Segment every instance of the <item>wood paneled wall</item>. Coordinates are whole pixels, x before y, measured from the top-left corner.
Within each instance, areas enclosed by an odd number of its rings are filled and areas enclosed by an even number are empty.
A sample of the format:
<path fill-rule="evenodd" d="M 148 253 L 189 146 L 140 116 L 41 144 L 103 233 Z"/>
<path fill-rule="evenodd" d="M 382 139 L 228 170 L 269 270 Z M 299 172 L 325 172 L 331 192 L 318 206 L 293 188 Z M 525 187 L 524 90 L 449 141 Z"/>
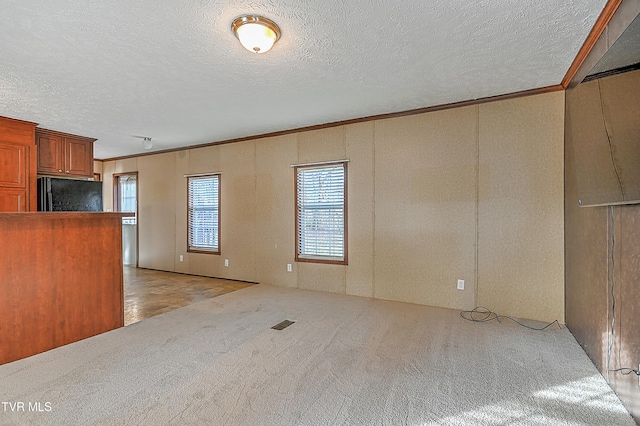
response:
<path fill-rule="evenodd" d="M 640 389 L 637 376 L 633 374 L 625 375 L 611 370 L 623 367 L 637 369 L 640 362 L 640 328 L 637 323 L 640 318 L 640 205 L 585 207 L 579 207 L 578 177 L 582 174 L 575 168 L 581 149 L 590 149 L 587 145 L 580 145 L 581 139 L 572 136 L 572 126 L 566 126 L 565 151 L 565 209 L 566 319 L 567 325 L 578 341 L 637 421 L 640 422 Z M 626 79 L 630 77 L 623 74 L 606 79 Z M 602 161 L 610 161 L 607 152 Z"/>
<path fill-rule="evenodd" d="M 365 122 L 267 138 L 104 162 L 105 209 L 111 204 L 110 174 L 137 171 L 139 178 L 139 243 L 141 267 L 395 300 L 458 309 L 470 309 L 479 302 L 503 314 L 547 321 L 564 320 L 563 195 L 563 93 L 557 92 L 415 115 Z M 345 159 L 349 159 L 349 265 L 326 265 L 294 262 L 294 201 L 292 164 Z M 221 255 L 186 253 L 186 174 L 221 171 Z M 457 279 L 465 279 L 465 291 L 456 290 Z M 287 263 L 293 264 L 293 272 L 287 272 Z"/>

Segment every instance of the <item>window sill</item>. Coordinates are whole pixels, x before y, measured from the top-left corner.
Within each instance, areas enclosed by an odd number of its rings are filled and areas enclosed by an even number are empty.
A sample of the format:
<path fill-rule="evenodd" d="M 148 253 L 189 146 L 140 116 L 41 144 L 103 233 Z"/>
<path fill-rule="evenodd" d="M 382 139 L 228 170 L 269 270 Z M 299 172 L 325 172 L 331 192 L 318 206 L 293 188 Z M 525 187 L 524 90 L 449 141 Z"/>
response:
<path fill-rule="evenodd" d="M 296 262 L 309 263 L 331 264 L 338 265 L 348 265 L 348 262 L 346 258 L 344 259 L 327 257 L 315 256 L 308 256 L 302 257 L 297 255 L 295 259 Z"/>
<path fill-rule="evenodd" d="M 201 249 L 203 250 L 187 248 L 187 252 L 190 253 L 196 253 L 207 254 L 220 255 L 221 253 L 221 251 L 220 250 L 216 251 L 207 250 Z"/>

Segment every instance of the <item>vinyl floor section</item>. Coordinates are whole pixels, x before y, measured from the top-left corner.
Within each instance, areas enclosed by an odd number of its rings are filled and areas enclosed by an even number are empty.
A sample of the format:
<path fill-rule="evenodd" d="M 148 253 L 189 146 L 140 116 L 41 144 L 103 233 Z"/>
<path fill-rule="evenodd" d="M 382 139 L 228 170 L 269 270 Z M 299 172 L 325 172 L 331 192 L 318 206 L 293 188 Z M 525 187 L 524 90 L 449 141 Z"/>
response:
<path fill-rule="evenodd" d="M 124 322 L 126 326 L 147 318 L 164 313 L 201 301 L 253 285 L 253 283 L 200 276 L 190 275 L 125 266 L 123 271 L 124 279 Z"/>

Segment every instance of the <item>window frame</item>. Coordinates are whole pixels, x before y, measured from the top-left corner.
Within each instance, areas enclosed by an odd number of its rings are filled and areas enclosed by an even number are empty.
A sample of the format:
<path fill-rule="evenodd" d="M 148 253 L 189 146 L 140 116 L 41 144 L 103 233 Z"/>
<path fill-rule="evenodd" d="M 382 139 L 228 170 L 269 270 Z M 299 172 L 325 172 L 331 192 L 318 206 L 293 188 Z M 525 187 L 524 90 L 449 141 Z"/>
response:
<path fill-rule="evenodd" d="M 221 254 L 221 234 L 220 230 L 221 220 L 221 173 L 205 173 L 207 174 L 188 175 L 186 176 L 187 201 L 186 206 L 187 212 L 187 252 L 192 253 L 197 253 L 219 255 Z M 190 230 L 192 229 L 190 217 L 191 206 L 190 197 L 190 192 L 189 188 L 191 179 L 199 179 L 212 178 L 217 177 L 218 188 L 217 207 L 217 239 L 218 241 L 217 250 L 209 250 L 202 247 L 194 246 L 190 246 L 191 237 Z"/>
<path fill-rule="evenodd" d="M 113 179 L 113 211 L 123 213 L 122 224 L 137 225 L 138 213 L 139 190 L 138 179 L 138 171 L 133 172 L 115 173 L 112 175 Z M 135 177 L 136 185 L 135 198 L 136 208 L 134 212 L 123 212 L 122 211 L 120 180 L 121 176 L 131 176 Z"/>
<path fill-rule="evenodd" d="M 294 216 L 295 226 L 295 262 L 312 263 L 343 265 L 348 265 L 348 160 L 335 161 L 309 164 L 294 165 L 294 198 L 295 212 Z M 300 212 L 298 198 L 298 174 L 300 169 L 314 169 L 326 167 L 334 167 L 340 165 L 344 169 L 343 195 L 343 255 L 342 260 L 332 256 L 316 255 L 304 255 L 300 253 L 300 243 L 299 214 Z"/>

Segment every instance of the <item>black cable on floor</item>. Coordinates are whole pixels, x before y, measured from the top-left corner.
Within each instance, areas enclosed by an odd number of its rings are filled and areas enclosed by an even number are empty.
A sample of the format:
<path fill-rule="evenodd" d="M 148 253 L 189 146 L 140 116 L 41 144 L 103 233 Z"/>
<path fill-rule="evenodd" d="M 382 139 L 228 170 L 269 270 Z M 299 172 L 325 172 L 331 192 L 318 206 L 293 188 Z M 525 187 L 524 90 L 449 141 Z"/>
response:
<path fill-rule="evenodd" d="M 500 321 L 500 319 L 508 319 L 528 329 L 539 331 L 542 331 L 555 324 L 561 329 L 562 328 L 557 319 L 541 328 L 532 327 L 525 324 L 512 317 L 504 315 L 499 315 L 484 307 L 478 306 L 469 311 L 461 311 L 460 315 L 463 319 L 474 322 L 486 322 L 494 320 Z"/>
<path fill-rule="evenodd" d="M 611 249 L 611 256 L 610 260 L 611 264 L 611 268 L 608 272 L 608 278 L 611 284 L 610 288 L 611 304 L 611 320 L 610 331 L 608 337 L 609 341 L 607 350 L 606 367 L 608 372 L 620 372 L 624 375 L 628 375 L 632 373 L 640 377 L 640 370 L 624 367 L 623 368 L 611 369 L 610 366 L 612 354 L 612 350 L 615 342 L 616 308 L 615 287 L 616 283 L 615 278 L 615 251 L 616 247 L 615 234 L 615 215 L 614 206 L 610 206 L 610 231 Z M 620 358 L 620 343 L 618 346 L 618 365 L 621 365 Z"/>
<path fill-rule="evenodd" d="M 608 338 L 609 339 L 607 351 L 606 367 L 608 371 L 612 371 L 610 367 L 612 349 L 615 342 L 615 319 L 616 313 L 615 284 L 615 221 L 614 206 L 610 206 L 610 223 L 611 225 L 608 232 L 610 232 L 611 248 L 611 268 L 608 267 L 608 279 L 611 284 L 610 288 L 611 304 L 611 325 Z M 619 355 L 618 357 L 618 363 L 620 363 Z"/>
<path fill-rule="evenodd" d="M 532 327 L 522 323 L 516 319 L 512 317 L 504 315 L 499 315 L 484 307 L 478 306 L 469 311 L 461 311 L 460 316 L 464 319 L 473 322 L 486 322 L 496 320 L 499 322 L 502 318 L 511 320 L 524 327 L 532 330 L 541 331 L 546 329 L 554 324 L 558 324 L 558 328 L 563 329 L 557 320 L 554 321 L 541 328 Z M 608 372 L 619 372 L 624 375 L 629 375 L 632 373 L 640 377 L 640 370 L 636 370 L 631 368 L 618 368 L 616 369 L 607 369 Z M 609 359 L 607 361 L 608 364 Z"/>
<path fill-rule="evenodd" d="M 626 375 L 633 373 L 638 376 L 640 376 L 640 370 L 636 370 L 629 368 L 619 368 L 617 369 L 612 369 L 607 371 L 612 372 L 621 372 L 621 374 Z"/>

